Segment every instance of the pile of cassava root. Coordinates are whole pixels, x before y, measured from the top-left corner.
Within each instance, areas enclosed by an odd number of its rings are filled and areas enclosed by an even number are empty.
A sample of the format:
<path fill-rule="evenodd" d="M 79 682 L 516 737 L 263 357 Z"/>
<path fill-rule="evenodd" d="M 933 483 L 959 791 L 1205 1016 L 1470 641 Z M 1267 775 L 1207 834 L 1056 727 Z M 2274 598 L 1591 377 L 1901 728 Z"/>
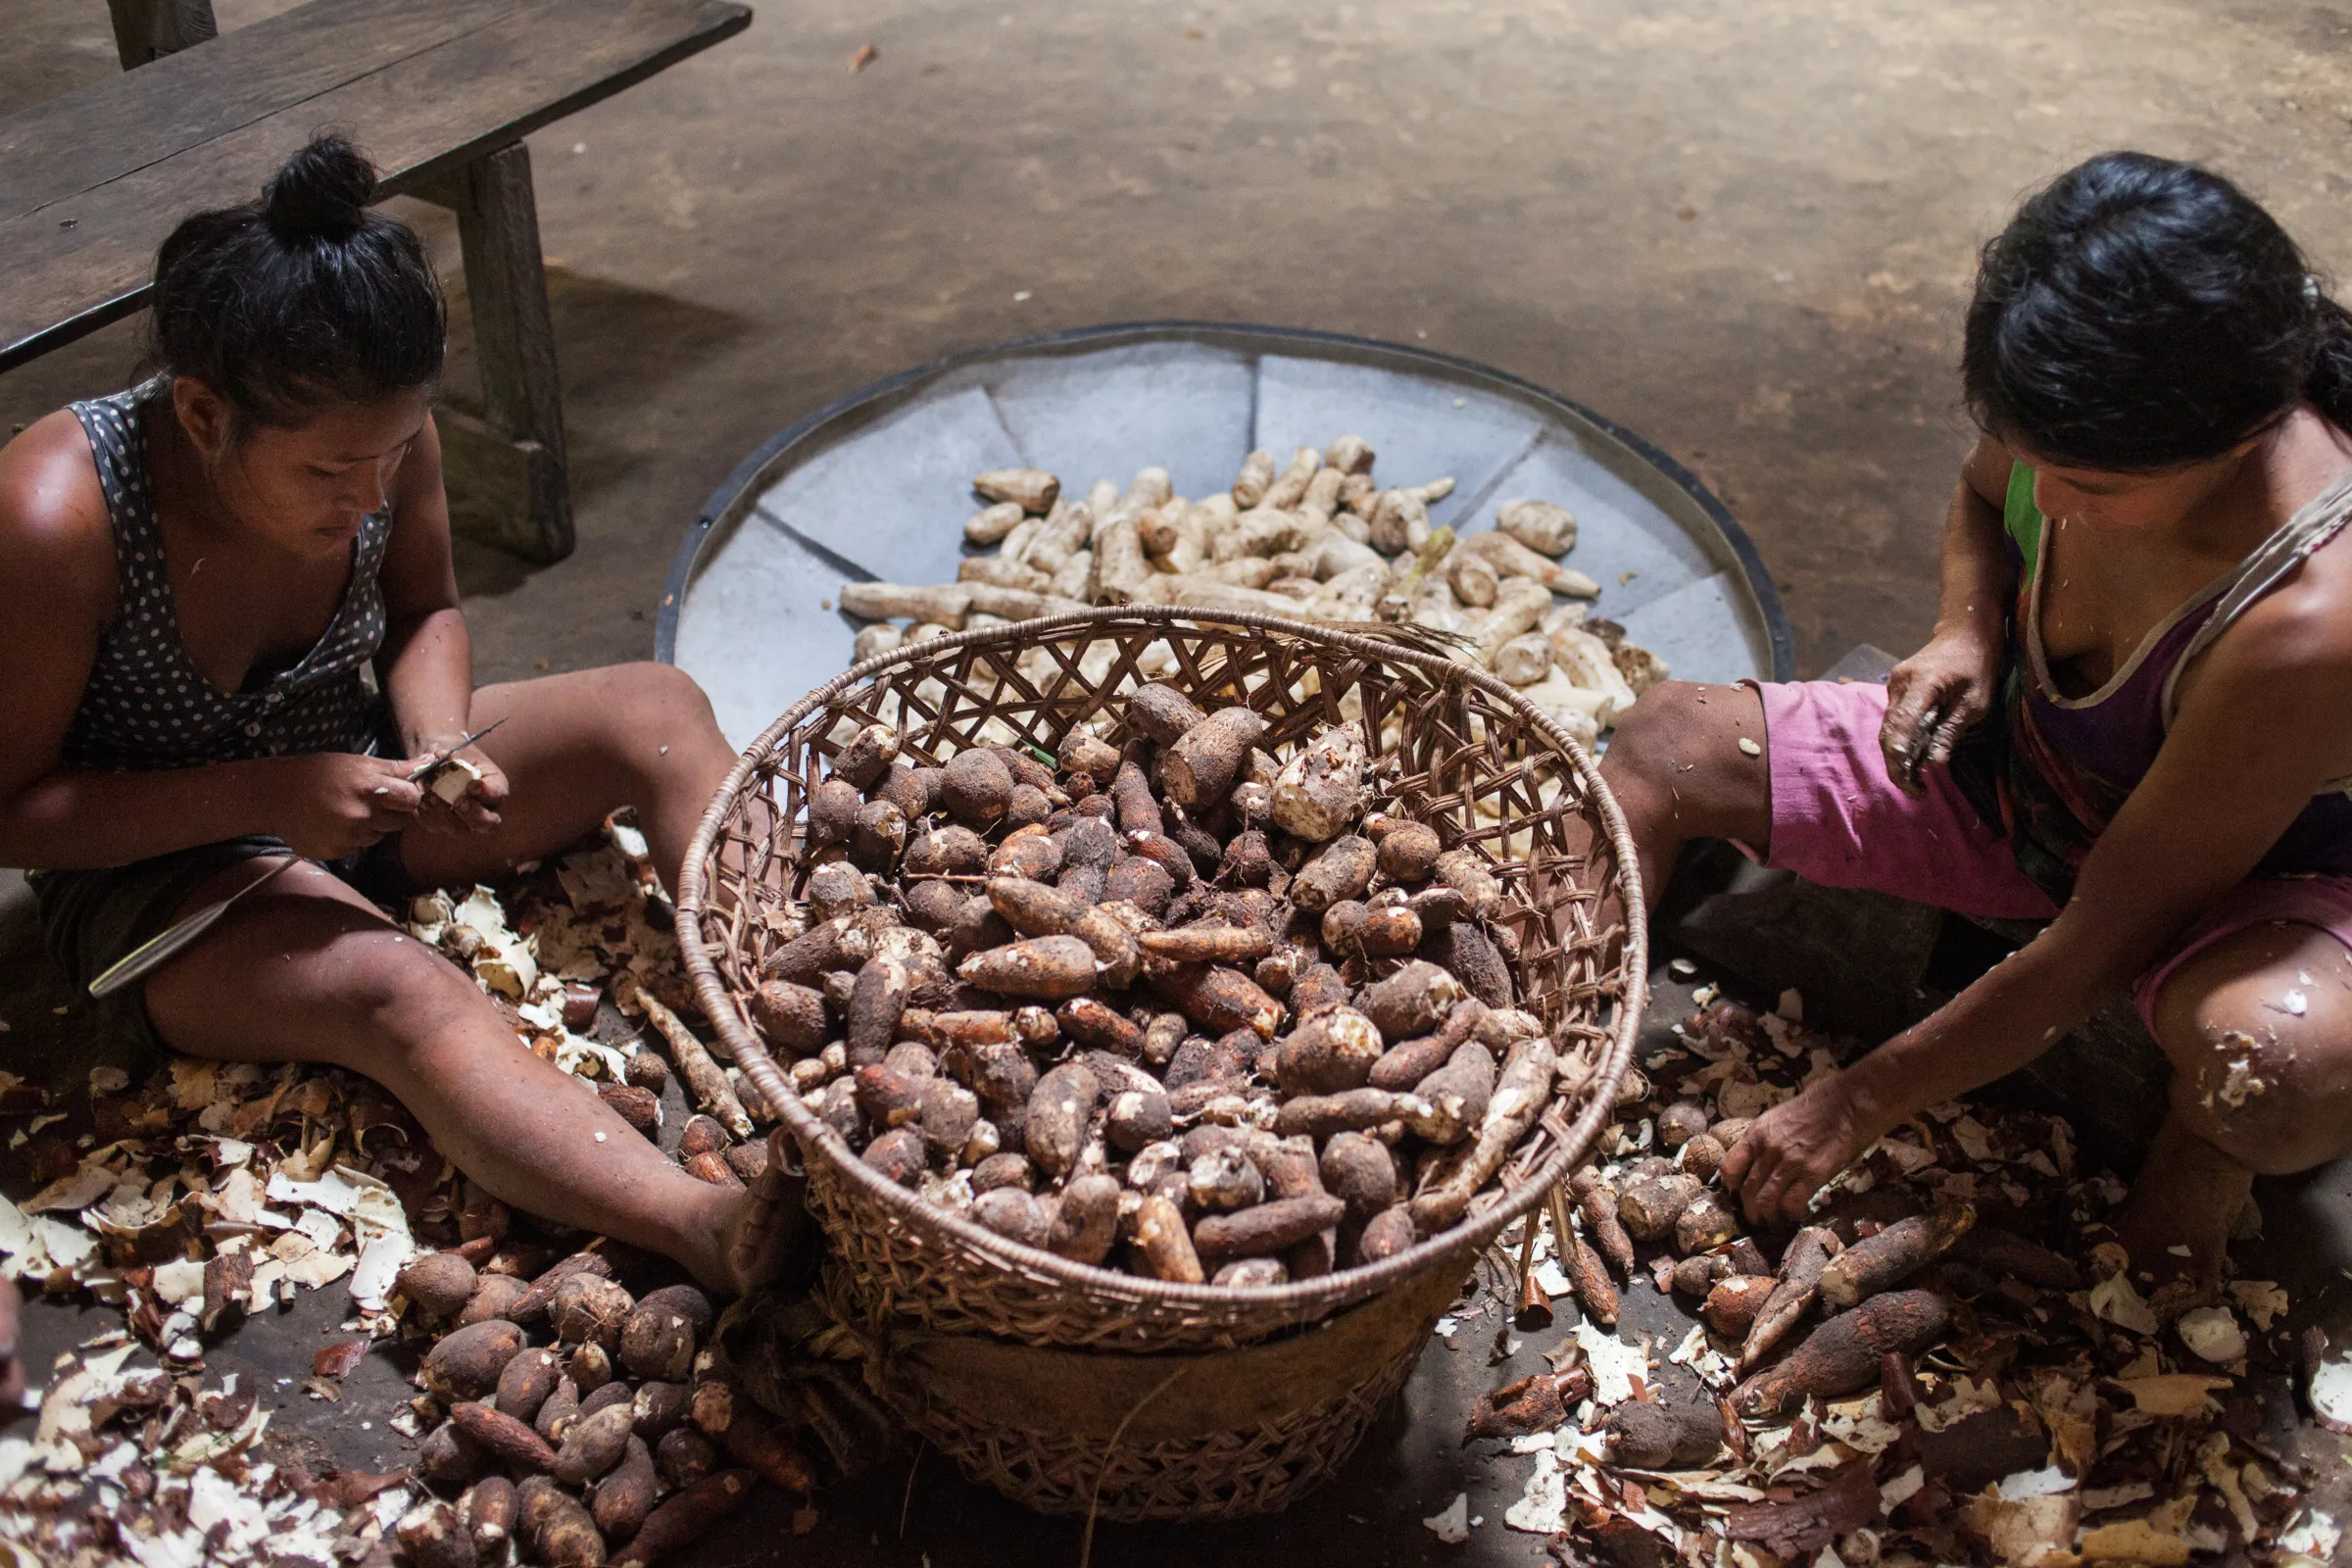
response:
<path fill-rule="evenodd" d="M 715 1374 L 704 1347 L 713 1327 L 713 1303 L 693 1285 L 670 1285 L 636 1298 L 613 1277 L 602 1251 L 588 1250 L 562 1260 L 532 1281 L 476 1271 L 463 1250 L 419 1254 L 401 1271 L 396 1289 L 422 1319 L 451 1326 L 424 1355 L 418 1380 L 447 1417 L 423 1439 L 414 1464 L 419 1478 L 459 1496 L 454 1504 L 428 1496 L 400 1519 L 397 1539 L 413 1568 L 464 1568 L 504 1559 L 510 1541 L 525 1559 L 561 1568 L 652 1563 L 669 1555 L 735 1510 L 762 1478 L 805 1495 L 814 1484 L 806 1460 L 765 1414 Z"/>
<path fill-rule="evenodd" d="M 1836 1068 L 1857 1046 L 1808 1029 L 1795 992 L 1765 1015 L 1700 989 L 1695 1011 L 1619 1083 L 1619 1120 L 1560 1195 L 1545 1238 L 1531 1216 L 1516 1305 L 1495 1301 L 1522 1332 L 1550 1326 L 1553 1295 L 1573 1295 L 1585 1320 L 1544 1353 L 1548 1367 L 1481 1397 L 1466 1434 L 1535 1457 L 1523 1496 L 1502 1515 L 1506 1528 L 1553 1537 L 1559 1560 L 1728 1565 L 1776 1562 L 1889 1568 L 1979 1562 L 2021 1568 L 2238 1561 L 2307 1568 L 2334 1559 L 2342 1533 L 2325 1505 L 2337 1451 L 2282 1440 L 2284 1388 L 2298 1366 L 2322 1422 L 2325 1333 L 2291 1328 L 2287 1294 L 2273 1280 L 2156 1284 L 2152 1261 L 2128 1255 L 2114 1228 L 2124 1184 L 2080 1158 L 2065 1120 L 2013 1105 L 1960 1101 L 1931 1106 L 1875 1144 L 1818 1194 L 1804 1226 L 1747 1228 L 1720 1165 L 1763 1112 Z M 1683 1315 L 1639 1298 L 1652 1290 L 1679 1298 Z"/>
<path fill-rule="evenodd" d="M 855 640 L 857 661 L 952 631 L 1108 605 L 1158 604 L 1254 612 L 1323 622 L 1408 622 L 1459 638 L 1458 658 L 1508 682 L 1581 742 L 1591 744 L 1642 690 L 1668 673 L 1663 659 L 1626 640 L 1623 627 L 1587 612 L 1601 585 L 1559 561 L 1576 543 L 1577 523 L 1566 508 L 1537 500 L 1504 500 L 1494 529 L 1462 534 L 1430 524 L 1428 507 L 1452 492 L 1452 478 L 1383 490 L 1371 477 L 1375 452 L 1359 437 L 1344 434 L 1321 451 L 1302 447 L 1280 472 L 1270 452 L 1250 452 L 1229 491 L 1196 501 L 1174 495 L 1166 468 L 1144 467 L 1123 493 L 1105 479 L 1081 500 L 1066 499 L 1056 476 L 1031 467 L 978 474 L 973 488 L 991 504 L 963 524 L 967 542 L 999 551 L 965 559 L 954 584 L 850 583 L 841 589 L 841 609 L 873 621 Z"/>
<path fill-rule="evenodd" d="M 1324 729 L 1281 763 L 1259 748 L 1266 722 L 1244 705 L 1204 712 L 1172 686 L 1142 686 L 1123 705 L 1124 750 L 1080 725 L 1062 741 L 1055 768 L 1015 748 L 971 747 L 937 768 L 899 761 L 894 732 L 877 724 L 856 734 L 808 802 L 805 929 L 768 956 L 749 1010 L 809 1106 L 877 1171 L 1004 1237 L 1070 1259 L 1172 1282 L 1262 1287 L 1380 1260 L 1459 1222 L 1530 1133 L 1561 1077 L 1580 1083 L 1586 1061 L 1560 1057 L 1538 1018 L 1515 1006 L 1513 936 L 1494 920 L 1505 894 L 1481 856 L 1382 808 L 1381 774 L 1351 724 Z"/>

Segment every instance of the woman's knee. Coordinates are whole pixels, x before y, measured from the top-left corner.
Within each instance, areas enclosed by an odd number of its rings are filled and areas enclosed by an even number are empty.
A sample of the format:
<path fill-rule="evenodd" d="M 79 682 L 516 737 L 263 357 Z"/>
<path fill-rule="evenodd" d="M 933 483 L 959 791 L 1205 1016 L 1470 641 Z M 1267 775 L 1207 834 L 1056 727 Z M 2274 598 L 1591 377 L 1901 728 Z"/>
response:
<path fill-rule="evenodd" d="M 467 973 L 434 948 L 395 931 L 355 935 L 338 944 L 345 951 L 332 955 L 332 980 L 320 998 L 329 1011 L 341 1014 L 345 1038 L 356 1050 L 344 1064 L 366 1072 L 368 1056 L 385 1052 L 407 1055 L 427 1051 L 465 1034 L 492 1026 L 512 1038 L 492 1004 Z"/>
<path fill-rule="evenodd" d="M 340 899 L 264 894 L 249 902 L 218 936 L 155 976 L 145 990 L 148 1015 L 167 1044 L 197 1054 L 241 1059 L 319 1061 L 370 1074 L 387 1059 L 483 1026 L 504 1028 L 490 1004 L 468 976 L 436 950 L 385 922 L 375 911 Z"/>
<path fill-rule="evenodd" d="M 1741 837 L 1758 831 L 1769 817 L 1770 784 L 1765 760 L 1760 701 L 1749 688 L 1668 681 L 1652 686 L 1628 710 L 1617 716 L 1602 773 L 1629 812 L 1668 808 L 1697 833 L 1720 832 Z"/>
<path fill-rule="evenodd" d="M 1676 755 L 1705 715 L 1700 699 L 1705 689 L 1690 682 L 1668 681 L 1657 683 L 1642 694 L 1633 707 L 1615 715 L 1604 764 L 1614 786 L 1622 777 L 1629 781 L 1664 782 L 1679 764 Z"/>
<path fill-rule="evenodd" d="M 613 666 L 608 671 L 612 683 L 612 710 L 643 725 L 668 728 L 715 724 L 709 696 L 692 676 L 677 666 L 652 660 Z"/>
<path fill-rule="evenodd" d="M 2314 966 L 2296 951 L 2321 933 L 2297 927 L 2245 931 L 2199 954 L 2171 975 L 2155 1001 L 2156 1035 L 2173 1067 L 2171 1108 L 2187 1128 L 2259 1174 L 2280 1174 L 2311 1168 L 2352 1149 L 2352 993 L 2331 978 L 2346 966 L 2340 953 L 2329 954 L 2326 980 L 2313 980 Z"/>
<path fill-rule="evenodd" d="M 2310 1096 L 2295 1093 L 2276 1054 L 2243 1035 L 2222 1040 L 2192 1069 L 2184 1071 L 2178 1059 L 2171 1091 L 2171 1110 L 2187 1129 L 2259 1175 L 2281 1175 L 2309 1169 L 2346 1152 L 2347 1143 L 2342 1131 L 2352 1110 L 2352 1096 L 2341 1094 Z"/>
<path fill-rule="evenodd" d="M 691 675 L 673 665 L 652 661 L 613 666 L 601 672 L 606 678 L 597 710 L 613 755 L 629 762 L 631 775 L 643 782 L 663 771 L 662 762 L 680 754 L 725 747 L 709 697 Z"/>

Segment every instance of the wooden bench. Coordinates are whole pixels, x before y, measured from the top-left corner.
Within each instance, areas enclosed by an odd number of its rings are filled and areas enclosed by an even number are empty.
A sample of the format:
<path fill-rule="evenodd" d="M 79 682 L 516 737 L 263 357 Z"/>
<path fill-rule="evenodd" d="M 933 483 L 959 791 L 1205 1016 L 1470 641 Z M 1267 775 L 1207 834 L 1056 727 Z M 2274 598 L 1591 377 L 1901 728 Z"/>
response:
<path fill-rule="evenodd" d="M 380 167 L 386 195 L 407 193 L 453 209 L 458 219 L 487 417 L 439 410 L 454 513 L 468 533 L 538 562 L 561 560 L 573 545 L 560 393 L 525 135 L 745 29 L 750 9 L 721 0 L 313 0 L 291 11 L 153 59 L 152 63 L 0 121 L 0 371 L 17 366 L 144 307 L 157 245 L 187 213 L 251 200 L 273 172 L 318 128 L 346 128 Z"/>

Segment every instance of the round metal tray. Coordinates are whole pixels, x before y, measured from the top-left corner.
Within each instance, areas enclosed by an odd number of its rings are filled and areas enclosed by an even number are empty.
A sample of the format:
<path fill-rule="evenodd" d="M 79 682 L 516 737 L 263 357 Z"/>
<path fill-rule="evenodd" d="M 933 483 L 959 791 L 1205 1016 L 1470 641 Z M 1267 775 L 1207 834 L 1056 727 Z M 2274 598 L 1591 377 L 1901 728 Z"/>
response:
<path fill-rule="evenodd" d="M 1567 505 L 1580 519 L 1579 542 L 1565 561 L 1604 584 L 1594 609 L 1667 660 L 1675 676 L 1715 682 L 1793 676 L 1791 631 L 1754 547 L 1727 510 L 1684 468 L 1632 433 L 1572 402 L 1489 368 L 1420 349 L 1327 333 L 1242 324 L 1152 322 L 1087 328 L 975 351 L 878 381 L 792 423 L 746 460 L 715 492 L 681 543 L 659 613 L 656 657 L 686 668 L 710 696 L 725 734 L 745 746 L 793 702 L 848 665 L 858 619 L 831 608 L 844 581 L 952 582 L 966 546 L 959 525 L 978 507 L 969 480 L 987 468 L 1027 466 L 1053 470 L 1074 494 L 1102 477 L 1122 485 L 1144 465 L 1168 467 L 1178 494 L 1200 497 L 1226 487 L 1250 449 L 1289 452 L 1352 432 L 1374 445 L 1378 479 L 1409 485 L 1451 474 L 1457 487 L 1430 515 L 1460 530 L 1492 526 L 1498 503 L 1527 496 Z"/>

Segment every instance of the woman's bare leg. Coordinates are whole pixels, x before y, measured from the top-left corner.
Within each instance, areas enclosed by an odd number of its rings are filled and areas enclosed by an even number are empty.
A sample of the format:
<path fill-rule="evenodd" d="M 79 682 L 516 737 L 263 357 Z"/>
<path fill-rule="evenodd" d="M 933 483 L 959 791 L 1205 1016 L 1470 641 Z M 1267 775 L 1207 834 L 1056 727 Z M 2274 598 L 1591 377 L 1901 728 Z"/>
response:
<path fill-rule="evenodd" d="M 758 1251 L 766 1240 L 779 1168 L 751 1195 L 707 1184 L 686 1173 L 612 1111 L 587 1086 L 527 1051 L 468 976 L 435 951 L 390 925 L 362 896 L 321 868 L 299 866 L 246 901 L 200 942 L 160 970 L 145 984 L 148 1014 L 166 1044 L 191 1054 L 228 1060 L 314 1061 L 349 1069 L 380 1084 L 416 1117 L 441 1152 L 487 1191 L 512 1206 L 669 1255 L 714 1290 L 735 1295 L 774 1265 Z M 191 905 L 216 897 L 268 868 L 258 862 L 225 872 L 198 892 Z"/>
<path fill-rule="evenodd" d="M 2135 1271 L 2211 1283 L 2221 1276 L 2230 1230 L 2247 1200 L 2255 1175 L 2302 1171 L 2352 1152 L 2352 954 L 2336 938 L 2313 926 L 2280 922 L 2245 930 L 2198 954 L 2170 976 L 2156 1002 L 2156 1037 L 2173 1064 L 2170 1110 L 2120 1219 L 2121 1234 Z"/>
<path fill-rule="evenodd" d="M 675 667 L 648 662 L 481 688 L 474 694 L 468 723 L 473 730 L 504 721 L 480 746 L 507 775 L 510 787 L 497 829 L 484 833 L 404 833 L 400 852 L 409 874 L 425 887 L 489 878 L 517 862 L 558 852 L 595 829 L 606 815 L 624 805 L 636 808 L 661 876 L 674 893 L 685 851 L 710 799 L 736 760 L 699 685 Z"/>
<path fill-rule="evenodd" d="M 1696 837 L 1736 838 L 1761 854 L 1768 849 L 1772 812 L 1762 702 L 1755 690 L 1743 686 L 1663 682 L 1646 691 L 1632 709 L 1619 716 L 1599 771 L 1624 812 L 1638 853 L 1645 900 L 1654 907 L 1685 845 Z M 1759 753 L 1751 757 L 1739 747 L 1742 738 L 1756 742 Z"/>

